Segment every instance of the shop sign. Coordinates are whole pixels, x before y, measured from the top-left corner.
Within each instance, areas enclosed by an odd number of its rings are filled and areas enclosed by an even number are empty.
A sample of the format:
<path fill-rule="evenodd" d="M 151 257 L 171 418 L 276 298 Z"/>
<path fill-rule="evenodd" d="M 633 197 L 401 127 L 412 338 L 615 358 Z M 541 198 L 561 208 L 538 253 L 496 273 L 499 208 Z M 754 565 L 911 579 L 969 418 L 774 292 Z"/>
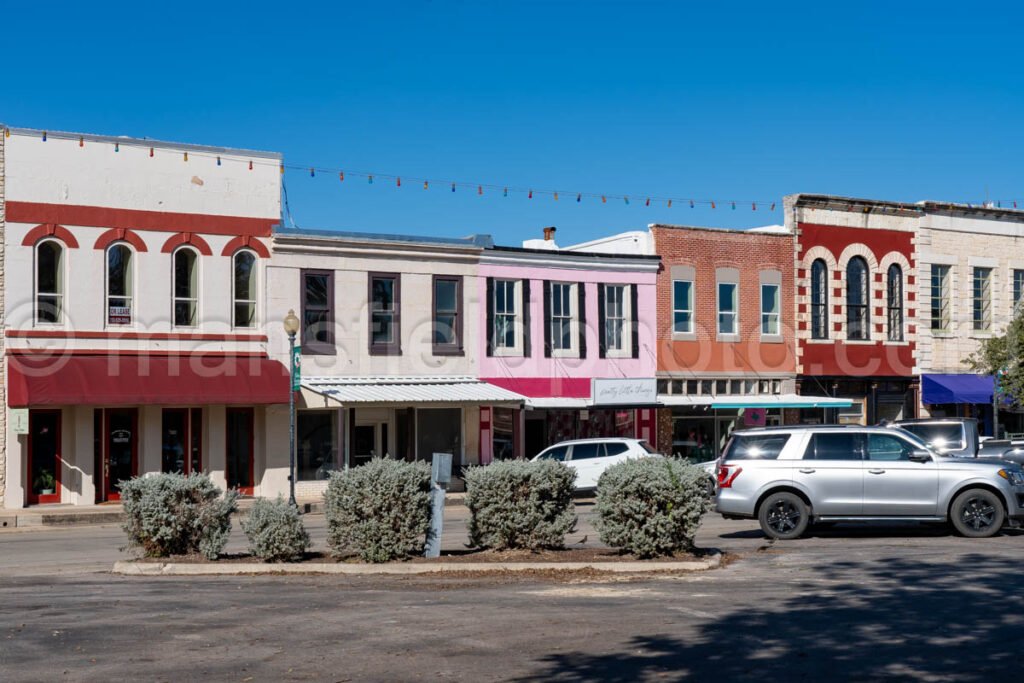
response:
<path fill-rule="evenodd" d="M 25 408 L 23 409 L 10 409 L 10 415 L 13 434 L 18 435 L 29 434 L 29 410 Z"/>
<path fill-rule="evenodd" d="M 619 405 L 652 404 L 657 403 L 657 390 L 655 378 L 593 378 L 592 383 L 592 397 L 595 405 Z"/>
<path fill-rule="evenodd" d="M 108 315 L 109 324 L 131 324 L 131 311 L 130 307 L 114 306 L 109 306 Z"/>
<path fill-rule="evenodd" d="M 130 430 L 119 429 L 111 431 L 111 442 L 115 444 L 127 444 L 131 442 L 131 434 Z"/>

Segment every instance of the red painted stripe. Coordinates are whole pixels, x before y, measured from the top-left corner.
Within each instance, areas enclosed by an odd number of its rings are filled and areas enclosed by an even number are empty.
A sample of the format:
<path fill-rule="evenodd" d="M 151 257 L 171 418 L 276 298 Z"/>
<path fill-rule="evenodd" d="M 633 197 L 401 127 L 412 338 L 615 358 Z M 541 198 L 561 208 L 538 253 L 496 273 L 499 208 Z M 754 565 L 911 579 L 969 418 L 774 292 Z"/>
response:
<path fill-rule="evenodd" d="M 99 250 L 104 250 L 111 244 L 118 241 L 125 241 L 132 245 L 137 252 L 146 252 L 147 248 L 143 240 L 134 231 L 123 228 L 111 228 L 100 235 L 95 242 L 94 249 Z"/>
<path fill-rule="evenodd" d="M 142 356 L 151 357 L 204 358 L 208 357 L 227 358 L 266 358 L 266 354 L 261 352 L 227 351 L 215 351 L 199 350 L 188 352 L 181 352 L 161 350 L 117 349 L 77 349 L 63 347 L 59 348 L 7 348 L 5 355 L 10 356 L 52 356 L 56 357 L 71 356 L 124 356 L 137 357 Z"/>
<path fill-rule="evenodd" d="M 15 223 L 58 224 L 78 226 L 117 228 L 169 232 L 193 232 L 222 235 L 242 235 L 270 237 L 273 225 L 279 222 L 279 218 L 259 218 L 166 212 L 91 206 L 14 201 L 8 201 L 6 205 L 6 220 Z"/>
<path fill-rule="evenodd" d="M 143 340 L 147 341 L 168 340 L 193 341 L 226 341 L 267 342 L 267 335 L 257 334 L 167 333 L 159 333 L 92 331 L 37 330 L 6 330 L 6 336 L 13 338 L 70 339 Z"/>
<path fill-rule="evenodd" d="M 48 236 L 52 236 L 62 241 L 70 248 L 78 248 L 78 242 L 72 233 L 62 226 L 51 224 L 43 224 L 35 227 L 27 233 L 22 242 L 22 246 L 33 246 L 40 240 Z"/>
<path fill-rule="evenodd" d="M 222 251 L 222 256 L 231 256 L 241 248 L 246 247 L 250 248 L 259 256 L 263 258 L 270 258 L 270 253 L 268 248 L 260 241 L 247 235 L 235 237 L 226 244 Z"/>
<path fill-rule="evenodd" d="M 536 377 L 519 377 L 515 378 L 501 377 L 499 378 L 481 378 L 486 382 L 515 392 L 528 397 L 539 398 L 556 397 L 579 398 L 591 398 L 591 378 Z"/>
<path fill-rule="evenodd" d="M 193 233 L 186 233 L 182 232 L 172 236 L 165 242 L 161 250 L 162 253 L 172 253 L 179 245 L 188 244 L 194 247 L 204 256 L 212 256 L 212 251 L 208 243 L 200 236 Z"/>

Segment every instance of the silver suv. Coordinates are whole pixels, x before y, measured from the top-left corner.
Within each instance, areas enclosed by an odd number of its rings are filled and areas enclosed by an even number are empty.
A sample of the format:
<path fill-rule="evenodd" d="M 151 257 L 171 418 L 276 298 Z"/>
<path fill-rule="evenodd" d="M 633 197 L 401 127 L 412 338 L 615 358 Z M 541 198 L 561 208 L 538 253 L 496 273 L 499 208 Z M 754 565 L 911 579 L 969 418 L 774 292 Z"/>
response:
<path fill-rule="evenodd" d="M 756 518 L 767 537 L 792 540 L 803 534 L 810 522 L 886 520 L 948 521 L 964 536 L 981 538 L 996 534 L 1009 518 L 1016 526 L 1024 517 L 1024 470 L 1012 463 L 973 460 L 939 455 L 913 434 L 900 429 L 878 427 L 798 426 L 735 431 L 716 465 L 717 490 L 716 508 L 725 518 Z"/>

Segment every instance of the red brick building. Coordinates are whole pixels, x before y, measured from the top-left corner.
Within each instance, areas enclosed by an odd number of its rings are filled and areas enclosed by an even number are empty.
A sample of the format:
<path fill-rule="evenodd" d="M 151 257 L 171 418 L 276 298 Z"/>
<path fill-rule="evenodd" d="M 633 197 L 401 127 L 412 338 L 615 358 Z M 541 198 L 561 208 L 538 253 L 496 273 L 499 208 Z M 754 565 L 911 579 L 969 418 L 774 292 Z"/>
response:
<path fill-rule="evenodd" d="M 791 195 L 785 199 L 786 224 L 795 238 L 797 367 L 799 392 L 805 396 L 840 397 L 850 399 L 851 405 L 825 418 L 846 423 L 873 424 L 881 420 L 915 416 L 917 411 L 916 348 L 917 311 L 915 272 L 916 264 L 915 223 L 921 210 L 915 205 L 818 195 Z M 815 415 L 803 414 L 805 420 L 815 420 Z"/>
<path fill-rule="evenodd" d="M 670 407 L 659 410 L 659 451 L 676 454 L 699 461 L 715 457 L 734 427 L 784 423 L 786 412 L 802 402 L 795 394 L 795 373 L 793 235 L 782 229 L 727 230 L 652 224 L 653 249 L 663 259 L 657 285 L 659 403 Z"/>

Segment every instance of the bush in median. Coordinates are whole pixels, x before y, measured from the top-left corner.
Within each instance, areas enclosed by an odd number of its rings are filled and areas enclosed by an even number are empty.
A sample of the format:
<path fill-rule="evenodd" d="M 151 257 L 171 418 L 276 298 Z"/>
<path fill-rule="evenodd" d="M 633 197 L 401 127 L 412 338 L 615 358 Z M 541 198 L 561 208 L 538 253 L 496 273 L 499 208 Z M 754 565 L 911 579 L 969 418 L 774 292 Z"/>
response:
<path fill-rule="evenodd" d="M 311 540 L 297 508 L 279 496 L 276 500 L 261 498 L 256 501 L 246 517 L 241 521 L 241 526 L 248 539 L 250 552 L 262 560 L 271 562 L 300 560 L 311 545 Z"/>
<path fill-rule="evenodd" d="M 430 524 L 431 507 L 430 496 L 430 468 L 425 463 L 376 458 L 367 464 L 332 474 L 324 495 L 328 534 L 327 542 L 332 553 L 337 556 L 348 550 L 356 550 L 366 562 L 383 562 L 422 554 Z"/>
<path fill-rule="evenodd" d="M 693 539 L 703 516 L 711 504 L 706 492 L 706 474 L 702 469 L 676 459 L 651 457 L 630 460 L 607 468 L 598 481 L 595 525 L 603 542 L 642 558 L 668 555 L 693 549 Z"/>
<path fill-rule="evenodd" d="M 469 525 L 469 545 L 499 550 L 520 548 L 533 550 L 563 548 L 565 535 L 575 529 L 576 519 L 571 499 L 575 472 L 560 462 L 552 461 L 500 461 L 486 466 L 469 468 L 466 472 L 467 495 L 465 500 L 471 514 Z"/>
<path fill-rule="evenodd" d="M 237 510 L 237 492 L 229 491 L 225 494 L 204 474 L 159 474 L 134 478 L 121 484 L 121 499 L 126 517 L 123 527 L 128 536 L 128 548 L 140 548 L 146 557 L 164 557 L 198 552 L 209 559 L 215 559 L 228 541 L 231 524 L 230 515 Z"/>

